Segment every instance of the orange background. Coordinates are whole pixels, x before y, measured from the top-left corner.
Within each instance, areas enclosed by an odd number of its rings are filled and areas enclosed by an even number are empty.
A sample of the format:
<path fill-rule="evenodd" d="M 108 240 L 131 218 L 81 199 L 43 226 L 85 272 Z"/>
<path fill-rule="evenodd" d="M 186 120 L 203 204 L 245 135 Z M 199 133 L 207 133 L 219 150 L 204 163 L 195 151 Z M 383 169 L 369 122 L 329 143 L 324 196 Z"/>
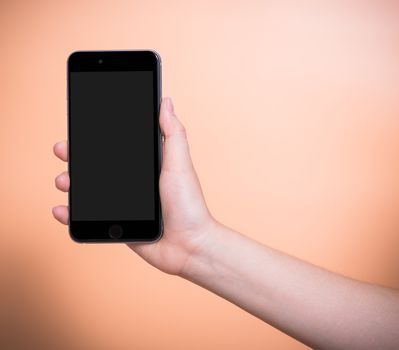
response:
<path fill-rule="evenodd" d="M 123 245 L 78 245 L 69 238 L 66 228 L 52 219 L 52 205 L 66 202 L 67 196 L 54 188 L 54 177 L 67 167 L 52 155 L 53 142 L 66 138 L 66 59 L 70 52 L 76 50 L 153 48 L 161 54 L 163 61 L 163 92 L 174 98 L 175 110 L 186 126 L 193 158 L 210 210 L 219 221 L 264 243 L 332 270 L 360 279 L 399 288 L 399 97 L 399 9 L 396 1 L 115 1 L 48 1 L 8 0 L 0 3 L 0 123 L 0 195 L 1 348 L 113 349 L 304 349 L 302 345 L 217 296 L 180 278 L 166 275 L 147 264 Z"/>

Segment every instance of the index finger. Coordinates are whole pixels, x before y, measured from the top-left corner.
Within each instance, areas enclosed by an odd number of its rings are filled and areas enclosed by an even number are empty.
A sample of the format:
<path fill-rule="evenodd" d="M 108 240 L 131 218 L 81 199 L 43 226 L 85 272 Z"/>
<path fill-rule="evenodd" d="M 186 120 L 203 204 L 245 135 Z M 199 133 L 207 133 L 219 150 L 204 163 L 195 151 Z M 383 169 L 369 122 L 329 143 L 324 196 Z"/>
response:
<path fill-rule="evenodd" d="M 65 141 L 61 141 L 55 144 L 53 148 L 54 154 L 59 158 L 64 161 L 68 161 L 68 156 L 67 141 L 63 140 Z"/>

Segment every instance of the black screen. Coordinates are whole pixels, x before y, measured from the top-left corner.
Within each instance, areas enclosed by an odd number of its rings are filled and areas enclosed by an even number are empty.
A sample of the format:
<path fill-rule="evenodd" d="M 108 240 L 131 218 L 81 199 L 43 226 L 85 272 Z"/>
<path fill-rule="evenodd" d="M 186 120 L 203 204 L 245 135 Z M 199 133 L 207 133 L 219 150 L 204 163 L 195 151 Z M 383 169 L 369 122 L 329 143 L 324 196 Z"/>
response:
<path fill-rule="evenodd" d="M 120 221 L 155 220 L 154 171 L 154 102 L 153 71 L 95 71 L 93 72 L 70 72 L 70 134 L 72 138 L 70 147 L 71 177 L 70 201 L 72 221 Z"/>

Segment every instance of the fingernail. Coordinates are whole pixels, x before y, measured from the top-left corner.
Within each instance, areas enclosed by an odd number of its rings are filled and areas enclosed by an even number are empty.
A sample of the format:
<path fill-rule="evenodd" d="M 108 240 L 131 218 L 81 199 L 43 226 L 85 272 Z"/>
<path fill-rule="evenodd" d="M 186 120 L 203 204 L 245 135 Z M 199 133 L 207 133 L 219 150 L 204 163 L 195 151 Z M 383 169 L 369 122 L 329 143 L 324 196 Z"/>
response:
<path fill-rule="evenodd" d="M 174 112 L 174 108 L 172 100 L 170 97 L 167 97 L 166 100 L 166 105 L 168 112 L 170 112 L 172 115 Z"/>

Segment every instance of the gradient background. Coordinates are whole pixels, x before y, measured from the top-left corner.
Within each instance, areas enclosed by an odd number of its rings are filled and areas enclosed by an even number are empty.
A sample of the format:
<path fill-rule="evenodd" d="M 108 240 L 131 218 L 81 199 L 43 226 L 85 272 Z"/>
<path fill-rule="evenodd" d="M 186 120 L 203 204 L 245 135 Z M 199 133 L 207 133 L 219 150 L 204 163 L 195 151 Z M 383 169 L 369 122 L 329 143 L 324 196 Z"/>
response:
<path fill-rule="evenodd" d="M 399 7 L 395 1 L 133 1 L 9 1 L 0 3 L 0 161 L 0 222 L 1 228 L 0 263 L 1 283 L 0 309 L 1 349 L 62 349 L 304 349 L 302 345 L 217 296 L 182 279 L 164 274 L 147 264 L 123 245 L 78 245 L 69 238 L 66 228 L 51 218 L 52 205 L 66 202 L 67 196 L 54 188 L 54 177 L 67 167 L 52 155 L 53 142 L 66 138 L 66 59 L 71 51 L 85 49 L 156 49 L 163 58 L 163 93 L 173 97 L 177 114 L 186 126 L 193 158 L 210 209 L 217 219 L 259 241 L 337 272 L 359 279 L 399 288 L 399 19 Z"/>

